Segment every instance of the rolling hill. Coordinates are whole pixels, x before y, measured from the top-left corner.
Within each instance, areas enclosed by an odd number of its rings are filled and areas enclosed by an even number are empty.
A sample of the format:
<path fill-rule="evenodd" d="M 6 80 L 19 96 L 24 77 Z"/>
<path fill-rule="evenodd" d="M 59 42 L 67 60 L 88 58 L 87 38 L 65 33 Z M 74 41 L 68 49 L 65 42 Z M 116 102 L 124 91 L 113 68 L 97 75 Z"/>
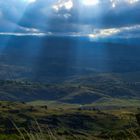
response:
<path fill-rule="evenodd" d="M 110 101 L 114 99 L 129 100 L 139 100 L 140 98 L 140 87 L 138 82 L 129 82 L 128 79 L 121 79 L 119 75 L 120 74 L 96 74 L 95 76 L 75 77 L 70 78 L 70 79 L 59 84 L 53 84 L 37 83 L 25 81 L 15 80 L 16 81 L 6 80 L 1 80 L 0 83 L 0 100 L 19 101 L 28 101 L 26 102 L 38 100 L 54 101 L 58 101 L 63 103 L 80 104 L 90 104 L 106 101 L 104 102 Z"/>

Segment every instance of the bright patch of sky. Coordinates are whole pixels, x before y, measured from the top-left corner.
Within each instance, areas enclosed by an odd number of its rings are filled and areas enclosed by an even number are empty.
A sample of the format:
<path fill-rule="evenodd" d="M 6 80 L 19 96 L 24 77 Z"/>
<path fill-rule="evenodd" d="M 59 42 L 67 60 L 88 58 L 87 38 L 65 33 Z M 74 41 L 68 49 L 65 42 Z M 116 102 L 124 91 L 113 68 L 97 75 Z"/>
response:
<path fill-rule="evenodd" d="M 32 3 L 36 2 L 36 0 L 22 0 L 23 2 Z"/>
<path fill-rule="evenodd" d="M 68 10 L 72 9 L 73 5 L 73 1 L 71 0 L 59 0 L 59 1 L 51 7 L 57 12 L 62 9 L 64 8 L 64 9 Z"/>
<path fill-rule="evenodd" d="M 99 4 L 101 2 L 98 0 L 81 0 L 82 4 L 86 5 L 87 6 L 94 6 Z"/>
<path fill-rule="evenodd" d="M 114 8 L 122 3 L 130 4 L 134 4 L 140 1 L 138 0 L 110 0 L 111 3 L 113 8 Z"/>

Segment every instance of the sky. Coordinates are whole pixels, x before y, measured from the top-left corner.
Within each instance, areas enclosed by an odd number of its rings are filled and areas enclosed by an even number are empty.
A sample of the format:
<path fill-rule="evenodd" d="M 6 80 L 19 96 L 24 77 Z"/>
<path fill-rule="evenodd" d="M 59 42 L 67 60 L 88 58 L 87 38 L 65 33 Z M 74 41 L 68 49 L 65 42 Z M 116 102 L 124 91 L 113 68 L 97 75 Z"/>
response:
<path fill-rule="evenodd" d="M 0 35 L 7 35 L 26 36 L 30 35 L 37 36 L 42 36 L 46 35 L 50 36 L 54 35 L 73 36 L 87 36 L 91 38 L 108 38 L 112 37 L 125 38 L 140 38 L 140 0 L 0 0 Z"/>

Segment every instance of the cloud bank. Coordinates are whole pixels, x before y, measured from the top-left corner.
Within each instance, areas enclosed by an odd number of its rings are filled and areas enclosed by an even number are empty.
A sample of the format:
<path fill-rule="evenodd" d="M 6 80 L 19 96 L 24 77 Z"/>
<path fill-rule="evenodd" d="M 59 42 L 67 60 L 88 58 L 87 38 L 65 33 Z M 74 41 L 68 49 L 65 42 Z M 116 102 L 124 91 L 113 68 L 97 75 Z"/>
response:
<path fill-rule="evenodd" d="M 112 36 L 121 37 L 136 37 L 140 36 L 140 0 L 81 0 L 1 0 L 0 3 L 0 35 L 5 34 L 26 35 L 53 35 L 57 34 L 64 35 L 62 34 L 71 35 L 75 34 L 79 36 L 84 35 L 95 38 L 100 37 L 108 37 Z M 53 34 L 47 34 L 51 32 Z"/>

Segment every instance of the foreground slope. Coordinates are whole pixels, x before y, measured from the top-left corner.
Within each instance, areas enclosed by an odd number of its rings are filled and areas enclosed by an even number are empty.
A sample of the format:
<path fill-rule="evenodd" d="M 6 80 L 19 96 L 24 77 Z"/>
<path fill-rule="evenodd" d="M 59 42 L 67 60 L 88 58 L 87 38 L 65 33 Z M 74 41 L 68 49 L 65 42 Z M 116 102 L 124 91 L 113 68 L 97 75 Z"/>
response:
<path fill-rule="evenodd" d="M 99 140 L 105 140 L 112 139 L 116 140 L 135 139 L 140 137 L 139 132 L 140 129 L 138 124 L 137 115 L 139 111 L 134 107 L 128 107 L 130 108 L 125 107 L 113 109 L 102 109 L 100 110 L 93 107 L 78 107 L 72 108 L 74 107 L 65 108 L 60 107 L 59 104 L 55 108 L 51 106 L 41 105 L 35 105 L 27 104 L 23 102 L 8 102 L 2 101 L 4 102 L 0 102 L 0 114 L 1 112 L 0 119 L 0 139 L 3 140 L 7 139 L 12 140 L 19 140 L 23 138 L 23 136 L 28 140 L 30 136 L 34 136 L 38 140 L 43 136 L 43 140 L 53 139 L 56 140 L 60 140 L 64 139 L 69 140 L 94 140 L 92 139 Z"/>

